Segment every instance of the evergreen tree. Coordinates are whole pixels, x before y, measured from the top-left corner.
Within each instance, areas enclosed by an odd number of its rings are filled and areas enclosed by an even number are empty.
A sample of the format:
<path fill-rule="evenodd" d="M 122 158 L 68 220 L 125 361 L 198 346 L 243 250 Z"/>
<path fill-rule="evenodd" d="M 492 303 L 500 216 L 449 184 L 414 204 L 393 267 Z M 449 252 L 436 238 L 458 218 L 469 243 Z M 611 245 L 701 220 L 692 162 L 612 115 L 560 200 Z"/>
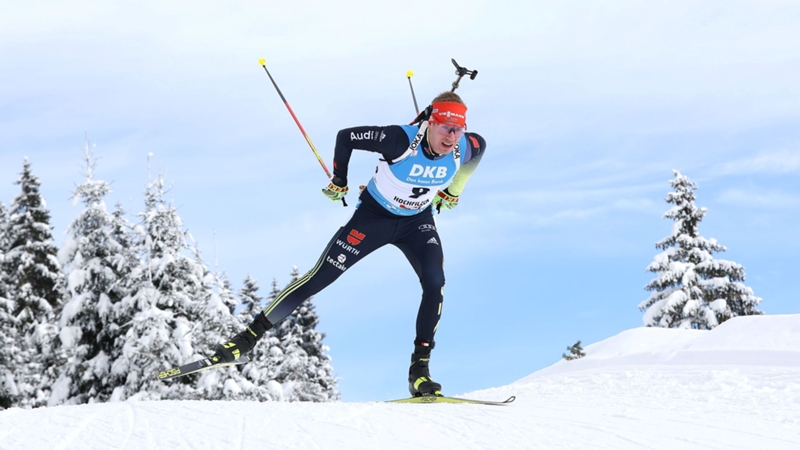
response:
<path fill-rule="evenodd" d="M 306 378 L 311 385 L 306 394 L 305 401 L 325 402 L 339 400 L 339 395 L 336 379 L 333 375 L 333 369 L 331 363 L 331 358 L 328 353 L 330 348 L 322 343 L 325 334 L 315 330 L 319 320 L 314 304 L 309 298 L 296 310 L 297 322 L 301 330 L 300 337 L 301 347 L 309 359 L 309 366 L 305 369 L 308 373 Z"/>
<path fill-rule="evenodd" d="M 57 257 L 57 249 L 53 241 L 50 214 L 39 191 L 40 185 L 39 179 L 32 173 L 30 164 L 26 157 L 20 178 L 14 183 L 21 186 L 21 193 L 13 199 L 8 213 L 7 234 L 8 248 L 5 260 L 5 266 L 11 288 L 16 294 L 17 305 L 15 313 L 23 316 L 19 318 L 29 324 L 50 313 L 61 301 L 61 285 L 62 281 L 61 270 Z"/>
<path fill-rule="evenodd" d="M 113 342 L 110 359 L 111 367 L 108 377 L 108 389 L 111 393 L 107 401 L 112 401 L 124 399 L 125 387 L 127 383 L 129 362 L 124 352 L 128 329 L 132 326 L 135 309 L 131 309 L 129 301 L 135 292 L 135 288 L 141 284 L 143 268 L 139 253 L 140 247 L 136 238 L 140 236 L 126 218 L 126 213 L 118 202 L 112 215 L 111 230 L 110 237 L 111 241 L 119 244 L 119 252 L 116 256 L 116 269 L 119 274 L 118 282 L 115 287 L 115 297 L 120 299 L 113 302 L 107 323 L 109 336 L 117 336 Z"/>
<path fill-rule="evenodd" d="M 762 314 L 755 308 L 762 300 L 754 296 L 752 290 L 741 283 L 745 277 L 744 268 L 737 263 L 713 258 L 712 253 L 727 250 L 714 239 L 707 239 L 699 235 L 698 227 L 706 212 L 706 208 L 697 208 L 694 202 L 697 185 L 674 169 L 675 178 L 669 182 L 674 191 L 668 194 L 666 201 L 674 205 L 663 216 L 675 221 L 671 234 L 656 243 L 656 248 L 663 250 L 646 269 L 658 275 L 644 289 L 655 292 L 638 306 L 644 312 L 644 322 L 646 326 L 652 326 L 703 329 L 712 329 L 729 318 L 740 315 Z"/>
<path fill-rule="evenodd" d="M 7 228 L 8 249 L 4 259 L 5 270 L 8 275 L 8 289 L 12 294 L 10 299 L 13 306 L 12 314 L 16 321 L 16 341 L 21 349 L 16 353 L 15 378 L 20 397 L 17 406 L 32 407 L 44 405 L 49 395 L 49 384 L 43 382 L 43 376 L 50 363 L 52 344 L 58 330 L 54 322 L 54 309 L 60 306 L 62 300 L 63 280 L 57 256 L 57 248 L 53 242 L 49 211 L 39 191 L 40 183 L 37 177 L 32 173 L 30 164 L 26 157 L 20 178 L 14 183 L 21 186 L 21 193 L 13 199 L 9 210 Z"/>
<path fill-rule="evenodd" d="M 9 245 L 7 233 L 7 224 L 8 220 L 7 213 L 4 203 L 0 202 L 0 298 L 6 299 L 9 297 L 8 278 L 7 268 L 4 262 Z"/>
<path fill-rule="evenodd" d="M 12 314 L 13 306 L 12 302 L 4 297 L 0 296 L 0 411 L 10 407 L 19 401 L 19 394 L 15 380 L 16 354 L 20 351 L 16 341 L 16 323 Z"/>
<path fill-rule="evenodd" d="M 198 303 L 200 322 L 198 326 L 198 332 L 194 334 L 195 338 L 195 347 L 203 353 L 197 355 L 196 359 L 207 357 L 213 350 L 223 340 L 240 332 L 244 327 L 239 317 L 233 314 L 240 301 L 233 294 L 229 281 L 224 273 L 212 274 L 206 270 L 204 278 L 207 288 L 201 302 Z M 232 366 L 211 371 L 206 371 L 201 373 L 196 384 L 197 390 L 193 394 L 192 398 L 209 400 L 238 400 L 249 399 L 255 386 L 242 375 L 238 366 Z M 197 263 L 205 268 L 200 259 L 198 254 Z"/>
<path fill-rule="evenodd" d="M 234 294 L 229 280 L 224 272 L 213 274 L 212 278 L 214 287 L 218 294 L 220 301 L 230 315 L 233 316 L 236 308 L 240 305 L 240 301 Z M 243 328 L 238 326 L 235 328 Z"/>
<path fill-rule="evenodd" d="M 256 280 L 249 275 L 248 275 L 245 280 L 242 288 L 239 294 L 243 308 L 240 314 L 244 323 L 249 324 L 257 314 L 259 314 L 265 308 L 262 304 L 263 297 L 259 296 L 258 293 L 259 287 Z M 273 280 L 273 289 L 275 289 L 277 281 Z"/>
<path fill-rule="evenodd" d="M 281 355 L 274 349 L 270 349 L 274 354 L 274 364 L 276 368 L 275 380 L 283 387 L 283 399 L 289 401 L 312 401 L 316 402 L 335 401 L 340 397 L 336 387 L 336 380 L 332 375 L 332 369 L 329 356 L 325 353 L 330 350 L 322 344 L 323 335 L 315 329 L 319 321 L 311 298 L 307 299 L 289 316 L 270 330 L 280 344 Z M 292 273 L 292 283 L 299 278 L 299 272 L 295 266 Z"/>
<path fill-rule="evenodd" d="M 4 204 L 0 201 L 0 410 L 9 408 L 19 400 L 16 385 L 14 378 L 15 366 L 14 357 L 19 351 L 16 340 L 16 332 L 17 324 L 12 314 L 14 307 L 9 297 L 8 285 L 4 262 L 5 254 L 8 249 L 8 242 L 6 230 L 7 226 L 7 216 Z"/>
<path fill-rule="evenodd" d="M 278 401 L 283 400 L 283 390 L 280 384 L 275 379 L 277 375 L 277 367 L 283 360 L 283 354 L 280 341 L 275 335 L 274 329 L 266 333 L 249 354 L 252 361 L 242 367 L 242 373 L 253 386 L 247 398 L 258 401 Z M 249 325 L 255 315 L 261 313 L 263 309 L 259 306 L 262 299 L 257 293 L 259 288 L 255 280 L 248 276 L 240 294 L 244 308 L 240 314 L 243 318 L 244 325 Z M 273 301 L 280 292 L 277 284 L 277 280 L 273 279 L 271 291 L 267 299 L 267 304 Z"/>
<path fill-rule="evenodd" d="M 126 331 L 122 351 L 122 356 L 113 369 L 117 373 L 127 373 L 124 387 L 115 389 L 113 400 L 130 398 L 155 400 L 165 398 L 187 398 L 193 395 L 192 377 L 182 377 L 169 384 L 164 383 L 153 376 L 163 370 L 183 364 L 197 355 L 192 334 L 196 327 L 197 317 L 197 300 L 205 296 L 203 281 L 204 269 L 185 253 L 192 250 L 187 245 L 187 233 L 175 208 L 164 201 L 164 179 L 160 176 L 148 185 L 145 195 L 145 211 L 139 214 L 142 219 L 138 243 L 144 256 L 141 266 L 134 270 L 135 279 L 131 293 L 120 302 L 117 309 L 117 314 L 131 314 L 131 324 Z"/>
<path fill-rule="evenodd" d="M 115 342 L 122 337 L 121 327 L 113 308 L 130 292 L 126 283 L 137 260 L 131 248 L 131 239 L 126 232 L 121 210 L 112 215 L 106 209 L 104 198 L 110 191 L 110 185 L 104 181 L 93 179 L 96 164 L 86 146 L 86 178 L 74 191 L 73 200 L 83 202 L 85 208 L 71 224 L 67 241 L 59 253 L 60 260 L 64 266 L 67 280 L 67 292 L 64 307 L 59 317 L 60 333 L 56 343 L 69 359 L 61 369 L 48 404 L 53 405 L 64 403 L 75 404 L 109 400 L 115 387 L 119 385 L 120 379 L 112 375 L 111 368 L 120 351 Z"/>
<path fill-rule="evenodd" d="M 571 346 L 567 346 L 567 350 L 571 353 L 567 354 L 562 354 L 562 358 L 568 361 L 579 359 L 585 356 L 585 353 L 581 345 L 581 341 L 580 340 Z"/>

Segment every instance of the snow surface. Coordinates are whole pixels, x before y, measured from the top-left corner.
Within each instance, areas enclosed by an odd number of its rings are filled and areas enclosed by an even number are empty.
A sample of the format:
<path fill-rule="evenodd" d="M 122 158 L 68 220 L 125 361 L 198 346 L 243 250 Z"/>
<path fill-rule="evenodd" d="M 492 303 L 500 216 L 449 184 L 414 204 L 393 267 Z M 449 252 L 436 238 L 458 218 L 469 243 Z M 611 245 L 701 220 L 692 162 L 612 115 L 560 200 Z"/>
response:
<path fill-rule="evenodd" d="M 585 348 L 586 358 L 559 362 L 507 386 L 469 393 L 465 397 L 501 400 L 516 394 L 517 402 L 505 407 L 466 405 L 423 405 L 368 403 L 203 402 L 199 401 L 125 402 L 44 408 L 32 410 L 13 409 L 0 412 L 0 449 L 250 449 L 560 449 L 564 448 L 635 449 L 800 449 L 800 315 L 742 317 L 733 319 L 710 331 L 646 328 L 631 329 Z"/>

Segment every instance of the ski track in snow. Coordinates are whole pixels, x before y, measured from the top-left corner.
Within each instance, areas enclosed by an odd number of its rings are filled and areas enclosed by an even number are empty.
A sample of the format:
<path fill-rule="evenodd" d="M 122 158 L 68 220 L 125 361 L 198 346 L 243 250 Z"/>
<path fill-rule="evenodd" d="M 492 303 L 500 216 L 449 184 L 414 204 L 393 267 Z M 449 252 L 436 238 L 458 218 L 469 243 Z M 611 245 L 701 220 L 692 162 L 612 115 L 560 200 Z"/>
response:
<path fill-rule="evenodd" d="M 194 449 L 439 449 L 572 449 L 577 448 L 622 449 L 696 448 L 711 449 L 800 449 L 800 369 L 708 368 L 652 367 L 646 370 L 638 367 L 564 374 L 472 393 L 475 398 L 498 399 L 517 394 L 518 400 L 509 406 L 388 404 L 382 403 L 337 403 L 323 404 L 231 402 L 132 402 L 55 407 L 36 410 L 11 410 L 0 413 L 1 449 L 10 449 Z"/>
<path fill-rule="evenodd" d="M 372 450 L 419 449 L 695 449 L 800 449 L 800 354 L 790 347 L 800 338 L 800 317 L 729 321 L 710 333 L 633 329 L 588 347 L 586 359 L 558 363 L 507 386 L 472 392 L 464 397 L 501 401 L 514 394 L 518 400 L 506 406 L 436 404 L 228 402 L 179 401 L 111 403 L 0 411 L 0 450 L 213 449 L 368 449 Z M 698 357 L 712 345 L 720 348 L 713 358 Z M 763 348 L 771 350 L 752 360 L 760 338 Z"/>
<path fill-rule="evenodd" d="M 244 442 L 244 436 L 246 435 L 247 423 L 247 418 L 243 417 L 241 420 L 240 434 L 240 438 L 239 440 L 240 444 L 238 448 L 240 449 L 238 450 L 243 450 L 245 449 Z"/>
<path fill-rule="evenodd" d="M 135 430 L 136 419 L 136 414 L 135 409 L 136 405 L 130 402 L 125 402 L 125 407 L 126 413 L 124 414 L 125 420 L 127 424 L 125 436 L 126 436 L 124 440 L 120 440 L 121 442 L 121 448 L 125 448 L 131 440 L 132 437 Z"/>

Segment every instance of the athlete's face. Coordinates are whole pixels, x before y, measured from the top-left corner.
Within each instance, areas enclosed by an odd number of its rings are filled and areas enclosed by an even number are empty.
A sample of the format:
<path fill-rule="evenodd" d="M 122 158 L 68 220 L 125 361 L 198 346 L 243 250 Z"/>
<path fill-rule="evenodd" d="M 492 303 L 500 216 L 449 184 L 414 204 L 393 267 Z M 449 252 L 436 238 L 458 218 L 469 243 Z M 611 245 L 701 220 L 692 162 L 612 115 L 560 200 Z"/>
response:
<path fill-rule="evenodd" d="M 436 121 L 432 121 L 429 130 L 429 141 L 432 151 L 437 154 L 442 155 L 451 153 L 464 132 L 466 128 L 456 125 L 444 124 L 440 124 Z"/>

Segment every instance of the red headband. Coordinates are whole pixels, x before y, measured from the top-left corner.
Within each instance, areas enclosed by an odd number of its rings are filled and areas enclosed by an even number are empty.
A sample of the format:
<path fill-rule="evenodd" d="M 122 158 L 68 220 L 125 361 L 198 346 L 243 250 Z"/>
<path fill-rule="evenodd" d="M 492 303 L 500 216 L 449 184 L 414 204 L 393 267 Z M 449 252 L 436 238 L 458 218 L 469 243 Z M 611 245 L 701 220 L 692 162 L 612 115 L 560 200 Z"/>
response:
<path fill-rule="evenodd" d="M 436 102 L 432 104 L 431 119 L 441 124 L 445 124 L 466 126 L 466 115 L 467 107 L 463 104 L 452 102 Z"/>

